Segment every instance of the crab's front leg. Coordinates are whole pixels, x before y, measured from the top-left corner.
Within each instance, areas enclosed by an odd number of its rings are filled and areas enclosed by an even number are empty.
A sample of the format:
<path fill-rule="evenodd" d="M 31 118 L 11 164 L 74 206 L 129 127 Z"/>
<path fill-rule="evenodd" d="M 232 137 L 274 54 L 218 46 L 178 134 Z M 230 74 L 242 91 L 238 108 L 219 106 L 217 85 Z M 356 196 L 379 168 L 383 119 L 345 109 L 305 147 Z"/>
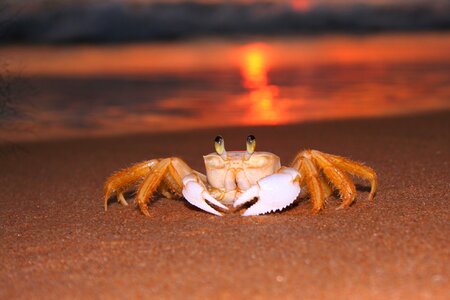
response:
<path fill-rule="evenodd" d="M 277 173 L 268 176 L 261 179 L 254 185 L 247 190 L 234 202 L 233 206 L 236 207 L 248 202 L 258 197 L 258 201 L 245 211 L 242 215 L 245 216 L 258 215 L 284 209 L 296 200 L 301 190 L 300 187 L 300 174 L 295 169 L 282 167 Z"/>

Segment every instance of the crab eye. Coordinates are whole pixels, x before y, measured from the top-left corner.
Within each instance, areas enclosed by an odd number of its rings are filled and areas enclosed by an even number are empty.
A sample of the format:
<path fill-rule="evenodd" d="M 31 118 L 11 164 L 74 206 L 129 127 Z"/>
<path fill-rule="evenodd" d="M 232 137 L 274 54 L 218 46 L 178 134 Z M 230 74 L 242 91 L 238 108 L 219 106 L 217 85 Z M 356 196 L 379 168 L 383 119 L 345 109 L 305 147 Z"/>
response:
<path fill-rule="evenodd" d="M 248 153 L 252 155 L 255 150 L 256 146 L 256 139 L 253 135 L 249 135 L 247 138 L 246 143 L 246 148 Z"/>
<path fill-rule="evenodd" d="M 222 155 L 222 154 L 225 150 L 224 141 L 223 137 L 219 135 L 219 136 L 216 137 L 215 140 L 214 144 L 215 150 L 217 153 L 217 154 Z"/>

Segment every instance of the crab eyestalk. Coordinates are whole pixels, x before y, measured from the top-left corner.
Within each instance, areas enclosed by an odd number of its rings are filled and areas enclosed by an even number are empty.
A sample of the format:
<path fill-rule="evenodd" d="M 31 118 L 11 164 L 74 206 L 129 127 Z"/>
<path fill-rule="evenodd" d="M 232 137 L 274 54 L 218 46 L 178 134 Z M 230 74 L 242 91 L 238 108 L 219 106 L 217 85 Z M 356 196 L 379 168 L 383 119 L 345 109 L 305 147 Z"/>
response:
<path fill-rule="evenodd" d="M 214 145 L 216 153 L 222 157 L 222 158 L 226 156 L 226 153 L 224 141 L 223 137 L 219 135 L 215 138 Z"/>
<path fill-rule="evenodd" d="M 253 135 L 249 135 L 247 138 L 246 143 L 246 149 L 248 154 L 250 155 L 254 153 L 256 146 L 256 139 Z"/>

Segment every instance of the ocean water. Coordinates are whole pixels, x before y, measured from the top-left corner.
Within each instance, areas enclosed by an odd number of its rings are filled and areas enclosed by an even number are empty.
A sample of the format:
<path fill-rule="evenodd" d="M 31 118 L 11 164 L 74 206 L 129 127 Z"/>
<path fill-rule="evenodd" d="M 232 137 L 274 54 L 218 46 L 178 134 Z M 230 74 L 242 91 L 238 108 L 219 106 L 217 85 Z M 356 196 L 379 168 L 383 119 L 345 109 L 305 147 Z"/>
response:
<path fill-rule="evenodd" d="M 274 125 L 319 120 L 381 116 L 450 109 L 450 33 L 436 33 L 356 35 L 332 35 L 284 38 L 206 39 L 188 41 L 107 45 L 77 45 L 55 46 L 5 45 L 0 47 L 0 57 L 6 61 L 6 68 L 27 83 L 16 102 L 20 115 L 1 119 L 0 134 L 2 138 L 12 140 L 49 139 L 82 136 L 97 136 L 146 132 L 174 131 L 198 128 L 249 125 Z"/>

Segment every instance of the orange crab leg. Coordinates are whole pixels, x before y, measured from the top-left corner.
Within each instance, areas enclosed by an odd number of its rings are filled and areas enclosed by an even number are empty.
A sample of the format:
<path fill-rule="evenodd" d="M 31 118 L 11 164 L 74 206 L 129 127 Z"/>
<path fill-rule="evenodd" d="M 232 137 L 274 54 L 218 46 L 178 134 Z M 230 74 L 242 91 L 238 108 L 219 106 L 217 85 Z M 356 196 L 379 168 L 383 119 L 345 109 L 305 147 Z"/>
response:
<path fill-rule="evenodd" d="M 330 185 L 326 179 L 325 179 L 321 174 L 319 178 L 324 192 L 324 196 L 325 200 L 332 195 L 333 191 L 332 187 Z"/>
<path fill-rule="evenodd" d="M 313 209 L 314 214 L 318 212 L 323 208 L 324 204 L 325 192 L 318 172 L 311 160 L 305 157 L 301 157 L 298 161 L 297 167 L 302 175 L 301 185 L 306 184 L 312 201 Z"/>
<path fill-rule="evenodd" d="M 189 174 L 200 174 L 192 170 L 182 159 L 175 157 L 160 160 L 156 165 L 152 166 L 151 174 L 150 172 L 142 183 L 137 192 L 137 203 L 142 213 L 150 217 L 147 204 L 156 191 L 162 192 L 164 194 L 173 194 L 178 197 L 182 197 L 183 183 L 182 178 Z"/>
<path fill-rule="evenodd" d="M 360 163 L 353 161 L 343 157 L 322 153 L 326 157 L 334 164 L 338 167 L 355 176 L 357 176 L 370 181 L 371 185 L 371 190 L 369 196 L 369 200 L 373 199 L 377 189 L 377 175 L 373 169 Z"/>
<path fill-rule="evenodd" d="M 158 192 L 168 198 L 173 198 L 173 196 L 180 198 L 183 196 L 182 192 L 184 184 L 182 178 L 190 174 L 197 177 L 199 181 L 206 182 L 206 176 L 192 169 L 181 159 L 176 157 L 161 159 L 156 159 L 142 162 L 120 171 L 114 174 L 108 178 L 105 184 L 105 190 L 104 205 L 106 211 L 108 199 L 115 193 L 119 202 L 124 205 L 128 205 L 123 194 L 124 192 L 140 183 L 137 192 L 136 201 L 141 211 L 144 215 L 149 216 L 149 213 L 147 205 L 154 193 Z"/>
<path fill-rule="evenodd" d="M 138 190 L 137 195 L 137 202 L 142 213 L 147 216 L 150 216 L 148 209 L 147 204 L 152 196 L 159 186 L 163 179 L 167 169 L 170 163 L 170 158 L 166 158 L 157 163 L 152 169 L 152 172 L 147 175 L 142 184 Z"/>
<path fill-rule="evenodd" d="M 324 174 L 338 190 L 343 201 L 340 207 L 341 208 L 349 206 L 354 200 L 356 196 L 356 190 L 355 186 L 351 180 L 346 173 L 335 166 L 320 152 L 315 150 L 310 151 L 311 158 L 323 171 Z"/>
<path fill-rule="evenodd" d="M 158 163 L 159 160 L 155 159 L 141 162 L 119 171 L 110 176 L 106 181 L 104 187 L 104 208 L 106 212 L 109 198 L 116 193 L 119 203 L 123 205 L 128 205 L 123 195 L 124 191 L 125 192 L 134 186 L 146 176 L 151 170 L 152 166 Z"/>

